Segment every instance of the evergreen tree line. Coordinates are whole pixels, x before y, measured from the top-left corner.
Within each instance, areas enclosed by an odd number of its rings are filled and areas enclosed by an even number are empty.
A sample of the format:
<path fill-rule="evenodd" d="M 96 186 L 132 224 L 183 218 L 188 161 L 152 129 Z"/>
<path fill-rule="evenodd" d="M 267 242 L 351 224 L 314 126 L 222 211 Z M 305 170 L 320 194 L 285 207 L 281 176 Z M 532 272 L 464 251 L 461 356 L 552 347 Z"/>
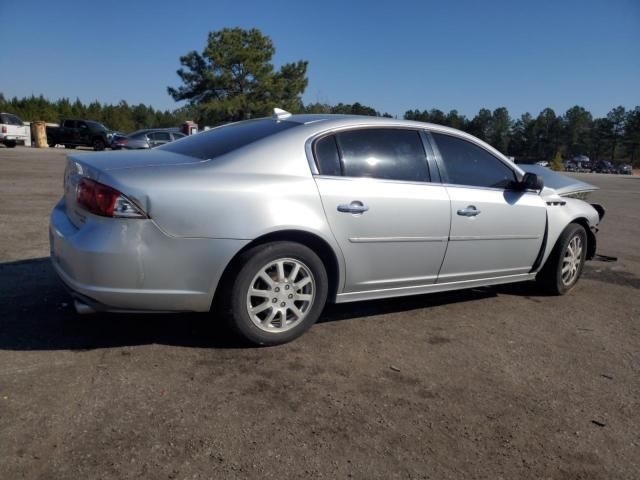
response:
<path fill-rule="evenodd" d="M 640 163 L 640 105 L 629 111 L 621 106 L 611 109 L 605 117 L 595 119 L 592 114 L 581 106 L 575 106 L 560 115 L 550 108 L 546 108 L 535 118 L 529 113 L 525 113 L 515 120 L 511 118 L 507 109 L 503 107 L 491 111 L 483 108 L 471 120 L 452 109 L 448 114 L 436 109 L 426 110 L 410 110 L 404 114 L 405 119 L 436 123 L 465 131 L 487 142 L 502 152 L 524 162 L 540 160 L 550 161 L 559 154 L 562 158 L 572 158 L 577 155 L 587 155 L 592 160 L 611 160 L 615 162 Z"/>
<path fill-rule="evenodd" d="M 452 110 L 447 113 L 437 109 L 425 110 L 409 110 L 404 115 L 405 119 L 444 125 L 465 131 L 489 143 L 502 152 L 521 161 L 552 160 L 558 152 L 566 159 L 580 154 L 589 156 L 592 160 L 605 159 L 621 162 L 640 163 L 640 105 L 628 111 L 622 106 L 613 108 L 605 117 L 595 118 L 584 107 L 574 106 L 559 116 L 552 108 L 545 108 L 536 118 L 527 112 L 514 120 L 504 106 L 491 111 L 483 108 L 471 119 Z M 8 99 L 0 92 L 0 111 L 16 114 L 26 121 L 42 120 L 56 123 L 65 118 L 78 118 L 97 121 L 116 131 L 128 133 L 143 128 L 177 127 L 187 120 L 193 120 L 201 126 L 210 125 L 206 109 L 191 104 L 175 110 L 158 110 L 144 104 L 130 105 L 124 100 L 115 105 L 95 101 L 86 105 L 77 99 L 73 102 L 66 98 L 51 101 L 42 96 Z M 392 117 L 387 113 L 381 113 L 373 108 L 357 103 L 331 105 L 324 103 L 301 104 L 292 106 L 293 113 L 332 113 Z M 224 119 L 213 123 L 225 123 Z"/>

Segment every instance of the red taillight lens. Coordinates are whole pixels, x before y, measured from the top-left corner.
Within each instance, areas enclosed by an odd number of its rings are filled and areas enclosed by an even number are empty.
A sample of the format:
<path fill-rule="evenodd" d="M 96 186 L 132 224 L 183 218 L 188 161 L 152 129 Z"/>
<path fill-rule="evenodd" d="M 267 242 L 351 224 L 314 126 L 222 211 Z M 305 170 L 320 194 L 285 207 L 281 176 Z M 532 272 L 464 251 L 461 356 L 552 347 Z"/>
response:
<path fill-rule="evenodd" d="M 82 178 L 78 184 L 77 197 L 78 203 L 92 213 L 103 216 L 112 217 L 116 200 L 120 196 L 120 192 L 112 188 L 94 181 L 87 178 Z"/>
<path fill-rule="evenodd" d="M 2 126 L 2 133 L 7 133 L 7 128 L 6 126 Z"/>
<path fill-rule="evenodd" d="M 119 145 L 126 145 L 127 143 L 127 139 L 118 139 L 117 141 L 116 139 L 116 144 Z"/>
<path fill-rule="evenodd" d="M 137 218 L 141 218 L 145 217 L 144 213 L 121 193 L 116 189 L 87 178 L 82 178 L 78 184 L 76 197 L 79 205 L 96 215 L 108 217 Z"/>

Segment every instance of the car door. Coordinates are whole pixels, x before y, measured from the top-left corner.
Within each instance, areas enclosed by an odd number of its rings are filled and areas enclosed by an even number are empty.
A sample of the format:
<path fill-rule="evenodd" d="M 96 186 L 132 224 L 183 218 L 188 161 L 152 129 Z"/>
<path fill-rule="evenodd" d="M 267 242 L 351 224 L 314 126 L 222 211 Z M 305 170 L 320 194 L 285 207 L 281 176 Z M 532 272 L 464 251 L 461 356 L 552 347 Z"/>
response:
<path fill-rule="evenodd" d="M 344 293 L 403 288 L 433 284 L 436 280 L 446 248 L 450 224 L 450 206 L 446 190 L 441 184 L 431 183 L 431 175 L 421 135 L 417 130 L 390 128 L 361 128 L 329 134 L 315 141 L 313 150 L 319 173 L 315 178 L 330 227 L 342 251 L 346 263 Z"/>
<path fill-rule="evenodd" d="M 92 143 L 90 137 L 91 136 L 90 129 L 87 123 L 83 121 L 77 121 L 77 127 L 74 131 L 73 143 L 80 145 L 91 145 Z"/>
<path fill-rule="evenodd" d="M 169 132 L 153 132 L 148 135 L 148 140 L 150 148 L 158 146 L 171 142 L 172 140 Z"/>
<path fill-rule="evenodd" d="M 60 139 L 57 143 L 66 144 L 71 144 L 75 143 L 73 135 L 76 129 L 76 120 L 65 120 L 59 130 L 60 134 Z"/>
<path fill-rule="evenodd" d="M 479 144 L 457 136 L 443 133 L 431 132 L 441 174 L 451 201 L 451 228 L 446 255 L 438 279 L 438 283 L 474 280 L 529 273 L 541 249 L 546 225 L 546 205 L 538 192 L 517 190 L 517 177 L 512 167 Z"/>

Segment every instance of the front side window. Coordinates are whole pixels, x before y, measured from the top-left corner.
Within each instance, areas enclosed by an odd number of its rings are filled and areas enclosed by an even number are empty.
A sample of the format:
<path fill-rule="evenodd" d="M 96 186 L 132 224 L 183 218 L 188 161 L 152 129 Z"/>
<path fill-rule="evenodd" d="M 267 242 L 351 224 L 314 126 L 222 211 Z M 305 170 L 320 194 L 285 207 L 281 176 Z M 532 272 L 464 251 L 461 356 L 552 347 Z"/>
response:
<path fill-rule="evenodd" d="M 509 188 L 516 180 L 514 172 L 500 160 L 484 149 L 466 140 L 450 135 L 432 132 L 434 138 L 441 155 L 447 181 L 451 184 L 495 188 Z"/>
<path fill-rule="evenodd" d="M 341 175 L 349 177 L 365 177 L 394 180 L 426 182 L 430 181 L 425 151 L 418 131 L 406 129 L 377 128 L 373 129 L 361 129 L 343 132 L 321 139 L 316 143 L 315 152 L 319 170 L 321 174 L 330 175 Z"/>

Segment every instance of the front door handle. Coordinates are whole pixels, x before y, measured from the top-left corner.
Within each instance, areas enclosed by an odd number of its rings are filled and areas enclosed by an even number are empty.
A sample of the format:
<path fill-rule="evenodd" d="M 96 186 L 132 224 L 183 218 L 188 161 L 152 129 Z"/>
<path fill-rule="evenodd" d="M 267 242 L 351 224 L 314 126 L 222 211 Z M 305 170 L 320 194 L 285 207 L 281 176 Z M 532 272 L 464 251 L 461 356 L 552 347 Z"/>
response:
<path fill-rule="evenodd" d="M 461 216 L 471 217 L 479 215 L 482 212 L 473 205 L 470 205 L 465 208 L 457 211 L 457 214 Z"/>
<path fill-rule="evenodd" d="M 337 206 L 337 211 L 345 213 L 360 214 L 365 212 L 369 210 L 368 206 L 359 201 L 353 201 L 349 204 L 341 204 Z"/>

